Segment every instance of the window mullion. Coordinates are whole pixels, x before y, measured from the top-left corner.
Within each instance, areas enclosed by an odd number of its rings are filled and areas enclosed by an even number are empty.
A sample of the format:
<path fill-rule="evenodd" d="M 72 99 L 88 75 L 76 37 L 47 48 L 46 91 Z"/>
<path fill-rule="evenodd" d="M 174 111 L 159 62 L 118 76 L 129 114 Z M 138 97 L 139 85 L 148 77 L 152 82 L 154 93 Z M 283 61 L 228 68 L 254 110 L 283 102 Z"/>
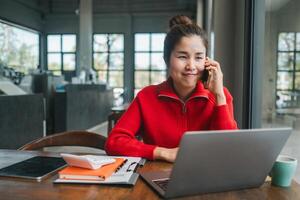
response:
<path fill-rule="evenodd" d="M 152 58 L 151 60 L 152 52 L 151 54 L 152 46 L 152 33 L 150 33 L 149 36 L 150 37 L 149 42 L 150 43 L 149 46 L 149 53 L 148 51 L 149 55 L 149 84 L 152 84 L 152 80 L 151 76 L 152 72 L 151 69 L 152 71 Z"/>
<path fill-rule="evenodd" d="M 60 48 L 61 62 L 61 73 L 64 74 L 64 69 L 63 54 L 63 49 L 62 44 L 63 46 L 62 38 L 62 34 L 60 34 Z"/>
<path fill-rule="evenodd" d="M 110 72 L 109 74 L 110 70 L 110 34 L 107 34 L 107 61 L 106 59 L 107 65 L 107 77 L 106 75 L 107 80 L 106 80 L 108 85 L 111 85 L 109 84 L 110 82 L 109 83 L 110 77 Z"/>

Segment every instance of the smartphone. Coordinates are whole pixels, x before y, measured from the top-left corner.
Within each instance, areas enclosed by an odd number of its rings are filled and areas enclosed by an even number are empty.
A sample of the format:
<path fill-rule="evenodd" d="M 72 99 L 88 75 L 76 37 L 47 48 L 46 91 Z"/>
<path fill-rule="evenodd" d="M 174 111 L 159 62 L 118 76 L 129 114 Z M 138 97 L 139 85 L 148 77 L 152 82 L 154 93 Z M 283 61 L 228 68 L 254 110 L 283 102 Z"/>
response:
<path fill-rule="evenodd" d="M 208 76 L 209 74 L 207 69 L 204 69 L 201 79 L 201 80 L 203 83 L 207 82 L 208 78 Z"/>

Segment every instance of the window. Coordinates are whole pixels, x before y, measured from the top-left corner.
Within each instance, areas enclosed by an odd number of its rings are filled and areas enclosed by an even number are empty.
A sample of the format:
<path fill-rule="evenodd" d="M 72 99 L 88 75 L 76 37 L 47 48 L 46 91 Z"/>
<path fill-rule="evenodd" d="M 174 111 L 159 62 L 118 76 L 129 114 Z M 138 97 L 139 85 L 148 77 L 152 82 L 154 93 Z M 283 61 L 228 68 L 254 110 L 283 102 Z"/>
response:
<path fill-rule="evenodd" d="M 296 107 L 300 105 L 300 33 L 288 32 L 284 32 L 279 34 L 278 39 L 277 64 L 277 74 L 276 95 L 277 93 L 276 104 L 277 108 Z"/>
<path fill-rule="evenodd" d="M 74 34 L 57 34 L 53 35 L 48 35 L 47 38 L 47 64 L 48 70 L 52 71 L 54 75 L 61 75 L 66 71 L 74 71 L 75 73 L 76 65 L 76 35 Z"/>
<path fill-rule="evenodd" d="M 139 90 L 148 85 L 153 84 L 158 84 L 166 79 L 166 66 L 163 59 L 163 51 L 164 39 L 166 35 L 165 33 L 136 33 L 135 36 L 135 73 L 134 71 L 135 96 Z"/>
<path fill-rule="evenodd" d="M 121 96 L 124 91 L 124 71 L 123 73 L 124 67 L 124 34 L 94 34 L 93 41 L 93 68 L 97 71 L 99 82 L 106 83 L 109 87 L 113 88 L 115 100 L 120 99 L 124 100 Z"/>
<path fill-rule="evenodd" d="M 19 72 L 22 72 L 26 74 L 31 70 L 37 68 L 39 64 L 39 34 L 32 30 L 26 29 L 28 28 L 13 25 L 9 24 L 6 24 L 6 22 L 0 21 L 0 64 L 14 69 Z"/>

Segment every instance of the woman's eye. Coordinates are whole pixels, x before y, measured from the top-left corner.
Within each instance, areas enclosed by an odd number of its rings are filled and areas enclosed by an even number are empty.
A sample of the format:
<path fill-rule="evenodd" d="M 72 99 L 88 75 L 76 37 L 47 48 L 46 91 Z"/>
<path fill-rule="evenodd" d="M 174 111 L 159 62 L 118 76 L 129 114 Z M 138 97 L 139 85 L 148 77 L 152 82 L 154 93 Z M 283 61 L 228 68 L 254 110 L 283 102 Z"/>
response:
<path fill-rule="evenodd" d="M 186 56 L 178 56 L 178 58 L 182 59 L 186 59 Z"/>
<path fill-rule="evenodd" d="M 204 58 L 202 57 L 196 57 L 196 60 L 202 60 Z"/>

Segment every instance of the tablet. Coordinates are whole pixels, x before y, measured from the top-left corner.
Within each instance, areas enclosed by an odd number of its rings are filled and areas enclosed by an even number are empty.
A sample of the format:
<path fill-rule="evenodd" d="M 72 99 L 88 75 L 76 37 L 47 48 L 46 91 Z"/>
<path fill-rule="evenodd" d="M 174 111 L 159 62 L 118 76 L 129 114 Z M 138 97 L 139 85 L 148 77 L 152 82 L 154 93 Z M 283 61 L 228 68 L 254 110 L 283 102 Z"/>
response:
<path fill-rule="evenodd" d="M 0 176 L 11 177 L 16 177 L 32 179 L 39 181 L 40 181 L 45 178 L 54 173 L 65 166 L 66 166 L 66 162 L 61 158 L 57 157 L 55 157 L 36 156 L 26 160 L 16 163 L 4 168 L 0 169 Z"/>

